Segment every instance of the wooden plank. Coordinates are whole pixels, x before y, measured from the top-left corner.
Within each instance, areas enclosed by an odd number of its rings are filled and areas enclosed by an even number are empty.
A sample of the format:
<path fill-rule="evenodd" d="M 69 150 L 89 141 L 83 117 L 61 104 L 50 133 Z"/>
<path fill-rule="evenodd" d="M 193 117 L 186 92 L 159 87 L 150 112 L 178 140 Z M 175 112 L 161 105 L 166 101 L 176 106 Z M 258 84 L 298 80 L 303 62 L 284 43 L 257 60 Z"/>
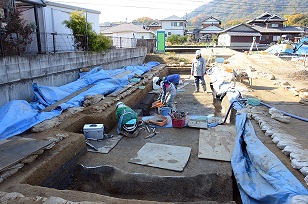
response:
<path fill-rule="evenodd" d="M 32 154 L 45 147 L 52 143 L 52 141 L 46 141 L 48 140 L 41 141 L 29 138 L 17 138 L 19 139 L 10 140 L 6 140 L 7 142 L 0 144 L 0 172 L 12 166 L 31 155 Z"/>
<path fill-rule="evenodd" d="M 211 128 L 207 130 L 200 130 L 199 141 L 199 145 L 198 158 L 211 159 L 216 160 L 227 161 L 231 161 L 231 158 L 235 142 L 236 131 L 234 126 L 222 125 L 218 125 L 218 126 Z"/>
<path fill-rule="evenodd" d="M 92 84 L 85 87 L 84 88 L 77 91 L 69 95 L 57 102 L 47 107 L 40 111 L 43 112 L 49 112 L 56 108 L 58 106 L 68 101 L 74 97 L 80 94 L 81 93 L 86 91 L 92 87 L 96 85 L 94 84 Z"/>

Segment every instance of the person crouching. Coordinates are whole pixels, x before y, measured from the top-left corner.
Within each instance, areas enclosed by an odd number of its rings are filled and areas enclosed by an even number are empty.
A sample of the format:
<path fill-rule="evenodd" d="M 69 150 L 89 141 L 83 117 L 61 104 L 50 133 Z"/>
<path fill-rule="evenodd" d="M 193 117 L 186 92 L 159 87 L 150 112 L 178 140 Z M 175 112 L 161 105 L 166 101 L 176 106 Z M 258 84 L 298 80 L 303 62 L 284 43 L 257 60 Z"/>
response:
<path fill-rule="evenodd" d="M 138 126 L 137 128 L 137 123 L 138 121 L 136 112 L 131 109 L 131 108 L 127 106 L 122 102 L 118 102 L 116 105 L 116 120 L 118 121 L 117 132 L 120 136 L 120 134 L 127 137 L 137 137 L 139 133 Z"/>

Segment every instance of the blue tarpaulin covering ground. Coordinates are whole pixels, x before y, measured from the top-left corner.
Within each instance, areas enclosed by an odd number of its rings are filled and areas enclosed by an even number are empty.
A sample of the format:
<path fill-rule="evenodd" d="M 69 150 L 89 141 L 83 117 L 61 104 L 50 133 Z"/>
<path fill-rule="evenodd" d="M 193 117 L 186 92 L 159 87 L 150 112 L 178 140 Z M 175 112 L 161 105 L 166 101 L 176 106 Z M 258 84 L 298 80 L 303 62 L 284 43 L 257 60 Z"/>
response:
<path fill-rule="evenodd" d="M 272 54 L 287 53 L 299 55 L 303 55 L 308 54 L 308 45 L 303 45 L 295 52 L 293 51 L 294 47 L 292 45 L 286 44 L 276 44 L 278 45 L 274 45 L 265 50 L 265 52 Z"/>
<path fill-rule="evenodd" d="M 11 101 L 0 108 L 0 140 L 2 140 L 18 134 L 22 133 L 37 124 L 45 120 L 50 119 L 61 114 L 65 110 L 72 107 L 81 106 L 85 96 L 100 94 L 107 95 L 123 87 L 129 83 L 129 79 L 133 78 L 136 74 L 141 75 L 148 71 L 153 67 L 160 64 L 157 62 L 148 62 L 147 64 L 138 66 L 128 66 L 122 69 L 110 70 L 105 70 L 101 67 L 97 67 L 84 74 L 81 74 L 79 79 L 68 84 L 58 87 L 42 86 L 34 83 L 32 87 L 34 96 L 33 97 L 33 101 L 29 103 L 24 100 L 15 100 Z M 86 91 L 81 93 L 64 103 L 59 105 L 58 107 L 50 112 L 39 111 L 55 103 L 77 91 L 90 85 L 94 85 Z M 113 78 L 116 76 L 129 70 L 131 72 L 120 78 Z"/>
<path fill-rule="evenodd" d="M 237 133 L 235 141 L 235 145 L 231 160 L 232 167 L 239 189 L 243 204 L 261 204 L 265 203 L 278 204 L 289 204 L 293 196 L 300 195 L 308 195 L 308 191 L 288 169 L 284 165 L 258 138 L 250 121 L 247 117 L 246 113 L 242 113 L 236 115 L 236 129 Z M 234 106 L 236 110 L 243 108 L 239 103 L 235 102 Z"/>

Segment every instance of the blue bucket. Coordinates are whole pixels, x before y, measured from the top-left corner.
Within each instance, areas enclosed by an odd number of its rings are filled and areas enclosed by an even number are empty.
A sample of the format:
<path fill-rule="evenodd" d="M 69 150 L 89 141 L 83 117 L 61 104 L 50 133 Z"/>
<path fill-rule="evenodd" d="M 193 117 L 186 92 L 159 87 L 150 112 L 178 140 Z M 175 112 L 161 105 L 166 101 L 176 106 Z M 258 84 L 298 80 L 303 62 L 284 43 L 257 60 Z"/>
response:
<path fill-rule="evenodd" d="M 168 116 L 169 114 L 170 112 L 171 114 L 171 107 L 161 107 L 160 110 L 160 114 L 164 116 Z"/>

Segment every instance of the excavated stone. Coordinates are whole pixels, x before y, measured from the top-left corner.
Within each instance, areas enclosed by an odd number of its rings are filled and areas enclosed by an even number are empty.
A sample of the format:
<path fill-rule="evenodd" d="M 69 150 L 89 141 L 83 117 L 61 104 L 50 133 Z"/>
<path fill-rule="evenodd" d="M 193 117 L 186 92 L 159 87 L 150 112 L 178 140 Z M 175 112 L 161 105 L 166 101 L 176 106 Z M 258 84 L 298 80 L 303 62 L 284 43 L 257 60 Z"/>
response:
<path fill-rule="evenodd" d="M 58 117 L 54 117 L 54 118 L 47 120 L 44 121 L 36 125 L 31 128 L 31 132 L 42 132 L 47 130 L 60 124 L 61 122 L 61 121 Z"/>
<path fill-rule="evenodd" d="M 296 159 L 298 161 L 303 162 L 307 162 L 308 160 L 308 152 L 303 150 L 297 153 L 293 153 L 295 152 L 290 153 L 290 158 L 292 159 Z"/>
<path fill-rule="evenodd" d="M 0 203 L 8 203 L 10 201 L 17 200 L 19 198 L 25 197 L 21 194 L 16 192 L 11 192 L 13 193 L 7 193 L 0 198 Z"/>
<path fill-rule="evenodd" d="M 297 143 L 290 139 L 284 139 L 282 140 L 277 143 L 277 147 L 282 150 L 287 146 L 291 144 L 294 145 L 298 144 Z"/>
<path fill-rule="evenodd" d="M 308 174 L 308 167 L 304 167 L 300 169 L 300 172 L 305 176 L 307 176 Z"/>
<path fill-rule="evenodd" d="M 284 114 L 277 113 L 275 113 L 271 115 L 271 119 L 272 118 L 283 123 L 287 123 L 286 124 L 290 123 L 291 117 L 287 116 L 282 115 Z"/>
<path fill-rule="evenodd" d="M 97 103 L 105 98 L 104 95 L 100 94 L 96 94 L 98 95 L 90 95 L 86 96 L 84 102 L 83 101 L 83 106 L 86 107 L 94 104 L 98 104 Z"/>
<path fill-rule="evenodd" d="M 291 200 L 290 204 L 308 204 L 308 196 L 304 195 L 295 195 L 297 196 L 293 196 Z"/>
<path fill-rule="evenodd" d="M 307 167 L 308 166 L 308 162 L 303 162 L 295 160 L 297 159 L 292 159 L 291 162 L 292 167 L 299 170 L 300 169 L 304 167 Z"/>
<path fill-rule="evenodd" d="M 275 133 L 270 129 L 268 129 L 265 133 L 266 136 L 271 136 Z"/>
<path fill-rule="evenodd" d="M 31 163 L 39 156 L 37 155 L 30 155 L 30 156 L 21 161 L 21 162 L 25 164 Z"/>
<path fill-rule="evenodd" d="M 293 145 L 295 144 L 291 145 L 290 144 L 286 146 L 282 151 L 285 155 L 289 156 L 290 154 L 290 153 L 294 152 L 295 153 L 300 153 L 298 152 L 302 151 L 301 146 L 299 144 Z"/>

